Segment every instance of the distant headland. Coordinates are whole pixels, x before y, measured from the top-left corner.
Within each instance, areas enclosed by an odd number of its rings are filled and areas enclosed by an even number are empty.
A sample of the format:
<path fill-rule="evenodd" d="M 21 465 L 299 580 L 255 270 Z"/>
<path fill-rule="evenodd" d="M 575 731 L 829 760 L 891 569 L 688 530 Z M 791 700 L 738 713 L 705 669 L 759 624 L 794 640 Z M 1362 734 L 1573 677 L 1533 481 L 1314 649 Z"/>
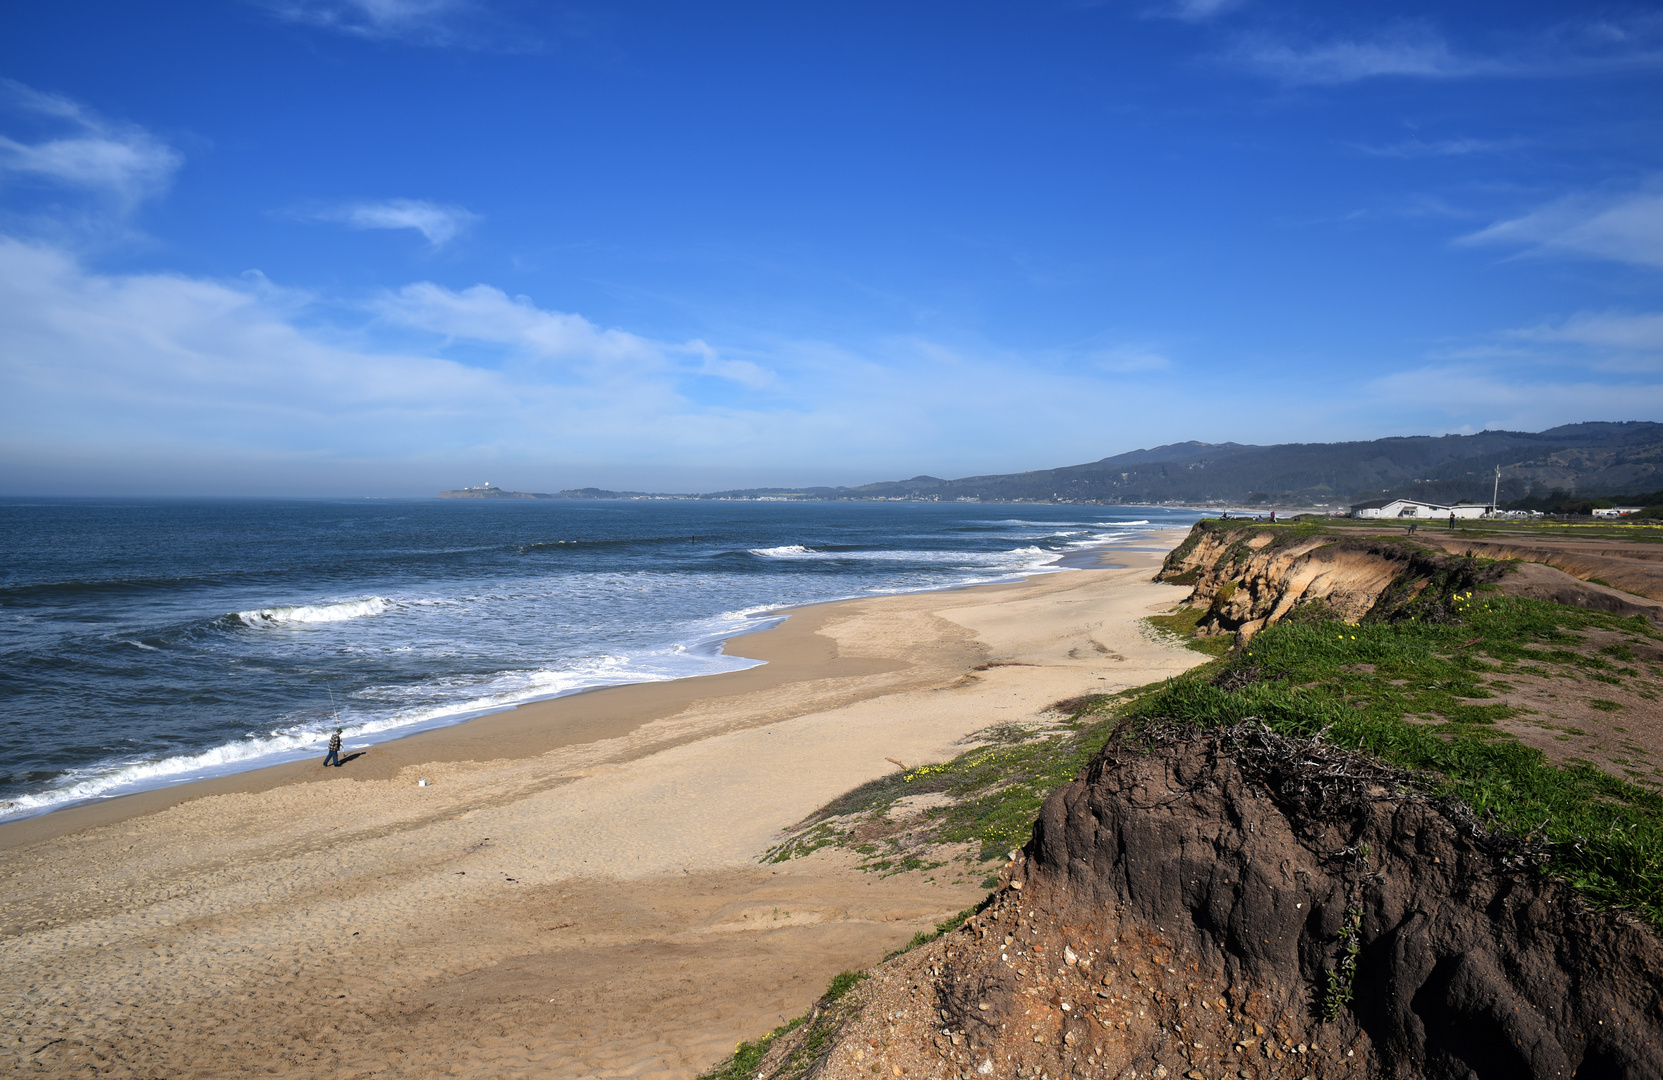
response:
<path fill-rule="evenodd" d="M 1401 497 L 1447 504 L 1493 498 L 1548 511 L 1569 499 L 1624 498 L 1663 487 L 1663 423 L 1636 421 L 1573 423 L 1537 433 L 1490 430 L 1468 435 L 1419 436 L 1336 443 L 1249 445 L 1192 441 L 1133 451 L 1085 464 L 1019 473 L 945 479 L 927 475 L 850 487 L 749 488 L 696 494 L 649 493 L 588 487 L 551 493 L 516 492 L 485 485 L 440 493 L 440 498 L 549 499 L 946 502 L 1343 507 L 1354 501 Z"/>

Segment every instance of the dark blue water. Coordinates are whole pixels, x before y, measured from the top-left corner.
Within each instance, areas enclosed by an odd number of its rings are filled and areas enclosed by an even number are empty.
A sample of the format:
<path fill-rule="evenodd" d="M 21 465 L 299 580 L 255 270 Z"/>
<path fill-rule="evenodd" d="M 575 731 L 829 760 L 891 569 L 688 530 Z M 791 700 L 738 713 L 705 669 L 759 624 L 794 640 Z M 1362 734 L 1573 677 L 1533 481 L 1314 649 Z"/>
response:
<path fill-rule="evenodd" d="M 313 754 L 338 713 L 350 747 L 527 701 L 596 686 L 684 677 L 751 666 L 720 651 L 721 640 L 768 624 L 768 614 L 784 606 L 864 594 L 945 587 L 1043 570 L 1068 551 L 1126 540 L 1130 523 L 1186 528 L 1196 515 L 1163 509 L 939 504 L 518 501 L 8 500 L 0 508 L 0 818 Z"/>

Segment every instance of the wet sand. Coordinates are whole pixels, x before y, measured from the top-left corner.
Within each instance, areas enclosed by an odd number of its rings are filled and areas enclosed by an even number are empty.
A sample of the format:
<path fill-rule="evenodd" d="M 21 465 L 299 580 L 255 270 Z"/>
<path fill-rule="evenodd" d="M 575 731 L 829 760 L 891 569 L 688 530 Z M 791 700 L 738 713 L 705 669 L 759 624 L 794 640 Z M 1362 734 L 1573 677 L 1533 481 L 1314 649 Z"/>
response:
<path fill-rule="evenodd" d="M 980 883 L 948 868 L 883 878 L 858 872 L 830 851 L 778 867 L 757 860 L 777 834 L 838 794 L 894 768 L 953 756 L 978 729 L 1034 718 L 1057 699 L 1151 682 L 1198 663 L 1199 654 L 1150 638 L 1140 618 L 1175 604 L 1187 590 L 1149 582 L 1159 554 L 1116 549 L 1117 568 L 1044 575 L 1015 584 L 849 601 L 802 609 L 777 628 L 733 641 L 728 651 L 769 662 L 744 672 L 603 690 L 544 702 L 373 747 L 338 770 L 302 763 L 117 799 L 0 827 L 0 1011 L 8 1036 L 0 1060 L 19 1074 L 216 1077 L 246 1071 L 279 1076 L 692 1076 L 747 1039 L 806 1008 L 839 969 L 867 966 L 920 929 L 980 899 Z"/>

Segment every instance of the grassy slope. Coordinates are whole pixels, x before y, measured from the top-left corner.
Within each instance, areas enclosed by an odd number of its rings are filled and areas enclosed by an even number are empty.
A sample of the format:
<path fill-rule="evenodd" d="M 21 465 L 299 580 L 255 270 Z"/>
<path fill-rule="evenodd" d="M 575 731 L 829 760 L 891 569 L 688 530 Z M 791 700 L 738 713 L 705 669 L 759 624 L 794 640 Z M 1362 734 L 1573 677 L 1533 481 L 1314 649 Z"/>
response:
<path fill-rule="evenodd" d="M 1433 623 L 1404 611 L 1401 621 L 1351 625 L 1327 619 L 1281 623 L 1258 634 L 1246 651 L 1229 653 L 1178 678 L 1124 694 L 1086 701 L 1066 724 L 1036 733 L 1003 728 L 989 746 L 863 786 L 825 809 L 769 855 L 781 861 L 832 843 L 859 848 L 848 823 L 879 818 L 903 796 L 933 791 L 951 794 L 957 802 L 926 812 L 928 835 L 939 843 L 968 843 L 983 862 L 1026 842 L 1043 798 L 1082 769 L 1117 729 L 1124 738 L 1146 724 L 1232 725 L 1256 719 L 1282 734 L 1321 737 L 1423 775 L 1428 786 L 1465 803 L 1493 833 L 1514 837 L 1537 858 L 1538 872 L 1560 875 L 1595 906 L 1630 910 L 1663 931 L 1663 797 L 1581 763 L 1560 767 L 1495 728 L 1495 722 L 1512 714 L 1508 706 L 1488 702 L 1483 680 L 1521 671 L 1601 682 L 1656 681 L 1618 642 L 1598 651 L 1574 648 L 1588 629 L 1619 633 L 1632 643 L 1663 639 L 1646 621 L 1478 591 L 1443 597 Z M 867 850 L 872 869 L 906 869 L 900 862 Z M 744 1070 L 709 1075 L 738 1078 Z"/>
<path fill-rule="evenodd" d="M 1663 797 L 1584 764 L 1555 767 L 1544 755 L 1495 730 L 1494 723 L 1513 713 L 1506 705 L 1490 704 L 1481 678 L 1519 671 L 1559 674 L 1598 682 L 1651 681 L 1657 676 L 1624 659 L 1625 645 L 1608 646 L 1604 655 L 1571 649 L 1587 628 L 1620 632 L 1634 641 L 1659 639 L 1646 622 L 1496 594 L 1477 593 L 1458 598 L 1458 618 L 1437 625 L 1415 622 L 1346 624 L 1330 621 L 1278 625 L 1255 637 L 1248 649 L 1145 693 L 1124 712 L 1129 718 L 1221 725 L 1257 718 L 1284 735 L 1317 735 L 1399 766 L 1424 772 L 1432 786 L 1470 806 L 1492 831 L 1524 838 L 1546 854 L 1545 870 L 1562 876 L 1595 904 L 1632 909 L 1663 930 Z"/>

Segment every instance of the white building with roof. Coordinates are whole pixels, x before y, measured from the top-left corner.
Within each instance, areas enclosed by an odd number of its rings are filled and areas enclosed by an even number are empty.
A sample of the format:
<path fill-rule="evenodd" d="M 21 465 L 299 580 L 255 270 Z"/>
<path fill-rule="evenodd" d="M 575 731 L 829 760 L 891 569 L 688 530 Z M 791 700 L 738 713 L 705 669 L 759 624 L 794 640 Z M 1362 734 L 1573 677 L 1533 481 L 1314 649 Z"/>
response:
<path fill-rule="evenodd" d="M 1458 503 L 1452 505 L 1401 498 L 1374 500 L 1351 505 L 1349 517 L 1358 518 L 1427 519 L 1448 519 L 1451 515 L 1460 520 L 1483 518 L 1495 512 L 1495 506 L 1488 504 Z"/>

